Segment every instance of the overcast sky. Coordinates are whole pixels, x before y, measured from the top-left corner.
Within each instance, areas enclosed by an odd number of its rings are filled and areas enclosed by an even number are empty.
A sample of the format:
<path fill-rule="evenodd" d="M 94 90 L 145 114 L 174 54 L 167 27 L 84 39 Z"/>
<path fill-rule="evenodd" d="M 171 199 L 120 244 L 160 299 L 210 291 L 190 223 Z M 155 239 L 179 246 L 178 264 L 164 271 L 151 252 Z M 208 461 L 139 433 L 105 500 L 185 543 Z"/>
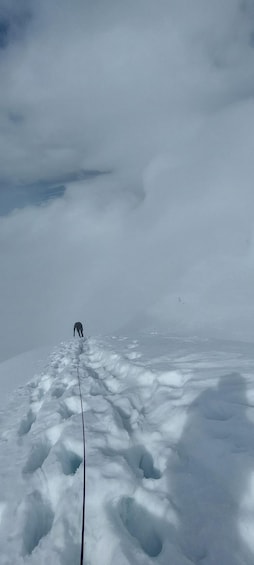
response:
<path fill-rule="evenodd" d="M 134 330 L 147 327 L 167 331 L 229 338 L 254 339 L 254 11 L 253 0 L 75 0 L 0 0 L 0 359 L 37 346 L 61 341 L 71 335 L 73 322 L 81 318 L 88 334 Z"/>

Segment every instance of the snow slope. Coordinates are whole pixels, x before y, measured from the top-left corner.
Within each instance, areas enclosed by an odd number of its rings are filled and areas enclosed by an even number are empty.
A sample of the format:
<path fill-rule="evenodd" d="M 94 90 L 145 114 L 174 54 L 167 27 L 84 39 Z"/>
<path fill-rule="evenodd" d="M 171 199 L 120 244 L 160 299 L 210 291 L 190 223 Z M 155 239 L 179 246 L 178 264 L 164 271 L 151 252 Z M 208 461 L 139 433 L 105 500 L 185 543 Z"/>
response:
<path fill-rule="evenodd" d="M 86 504 L 85 565 L 170 565 L 252 565 L 254 558 L 254 396 L 253 375 L 254 355 L 252 345 L 183 339 L 155 334 L 137 339 L 115 337 L 100 339 L 78 340 L 63 344 L 53 352 L 43 372 L 15 391 L 0 414 L 0 565 L 46 564 L 51 565 L 79 565 L 82 501 L 82 435 L 77 376 L 77 367 L 81 378 L 86 430 Z"/>
<path fill-rule="evenodd" d="M 10 359 L 0 362 L 0 405 L 7 401 L 7 395 L 19 386 L 27 383 L 36 373 L 40 373 L 45 365 L 47 357 L 48 357 L 53 347 L 45 347 L 34 350 L 25 352 Z"/>

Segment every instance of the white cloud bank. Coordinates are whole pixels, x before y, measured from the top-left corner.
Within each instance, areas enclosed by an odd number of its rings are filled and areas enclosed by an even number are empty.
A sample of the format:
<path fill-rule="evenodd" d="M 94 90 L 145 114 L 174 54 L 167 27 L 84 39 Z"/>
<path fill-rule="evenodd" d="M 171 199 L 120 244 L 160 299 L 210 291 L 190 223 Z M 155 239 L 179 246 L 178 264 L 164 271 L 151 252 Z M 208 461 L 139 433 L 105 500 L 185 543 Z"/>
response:
<path fill-rule="evenodd" d="M 85 169 L 114 171 L 109 174 L 67 185 L 65 197 L 43 206 L 30 206 L 0 219 L 1 276 L 0 281 L 0 357 L 7 357 L 23 349 L 66 338 L 76 318 L 84 319 L 89 333 L 112 331 L 134 320 L 133 326 L 148 323 L 173 330 L 254 339 L 253 191 L 254 105 L 253 45 L 254 11 L 251 2 L 194 0 L 82 2 L 77 0 L 71 7 L 68 1 L 20 4 L 31 15 L 21 33 L 11 36 L 5 48 L 0 50 L 0 177 L 10 183 L 31 183 Z M 17 9 L 14 1 L 0 13 L 2 18 L 12 22 Z"/>

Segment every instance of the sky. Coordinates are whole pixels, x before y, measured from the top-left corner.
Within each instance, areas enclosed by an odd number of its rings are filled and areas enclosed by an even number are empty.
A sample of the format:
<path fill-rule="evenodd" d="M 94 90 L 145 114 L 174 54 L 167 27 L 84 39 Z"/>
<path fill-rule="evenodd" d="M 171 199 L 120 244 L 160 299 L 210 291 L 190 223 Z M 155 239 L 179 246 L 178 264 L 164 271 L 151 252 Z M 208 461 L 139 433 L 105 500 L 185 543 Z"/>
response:
<path fill-rule="evenodd" d="M 61 341 L 71 335 L 73 323 L 80 318 L 88 335 L 149 329 L 249 340 L 254 340 L 253 153 L 254 139 L 254 10 L 252 1 L 220 0 L 129 0 L 59 1 L 2 0 L 0 7 L 0 310 L 0 360 L 32 348 Z"/>

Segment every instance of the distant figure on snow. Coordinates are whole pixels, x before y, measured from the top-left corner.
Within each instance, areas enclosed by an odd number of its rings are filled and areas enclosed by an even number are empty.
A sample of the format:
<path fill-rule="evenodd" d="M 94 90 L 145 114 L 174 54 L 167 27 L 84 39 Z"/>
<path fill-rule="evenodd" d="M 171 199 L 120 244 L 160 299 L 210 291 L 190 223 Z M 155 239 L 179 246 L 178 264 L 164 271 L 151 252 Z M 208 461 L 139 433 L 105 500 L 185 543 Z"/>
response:
<path fill-rule="evenodd" d="M 74 325 L 74 330 L 73 334 L 75 338 L 75 333 L 77 330 L 77 332 L 79 336 L 79 337 L 83 337 L 83 326 L 81 322 L 76 322 Z"/>

